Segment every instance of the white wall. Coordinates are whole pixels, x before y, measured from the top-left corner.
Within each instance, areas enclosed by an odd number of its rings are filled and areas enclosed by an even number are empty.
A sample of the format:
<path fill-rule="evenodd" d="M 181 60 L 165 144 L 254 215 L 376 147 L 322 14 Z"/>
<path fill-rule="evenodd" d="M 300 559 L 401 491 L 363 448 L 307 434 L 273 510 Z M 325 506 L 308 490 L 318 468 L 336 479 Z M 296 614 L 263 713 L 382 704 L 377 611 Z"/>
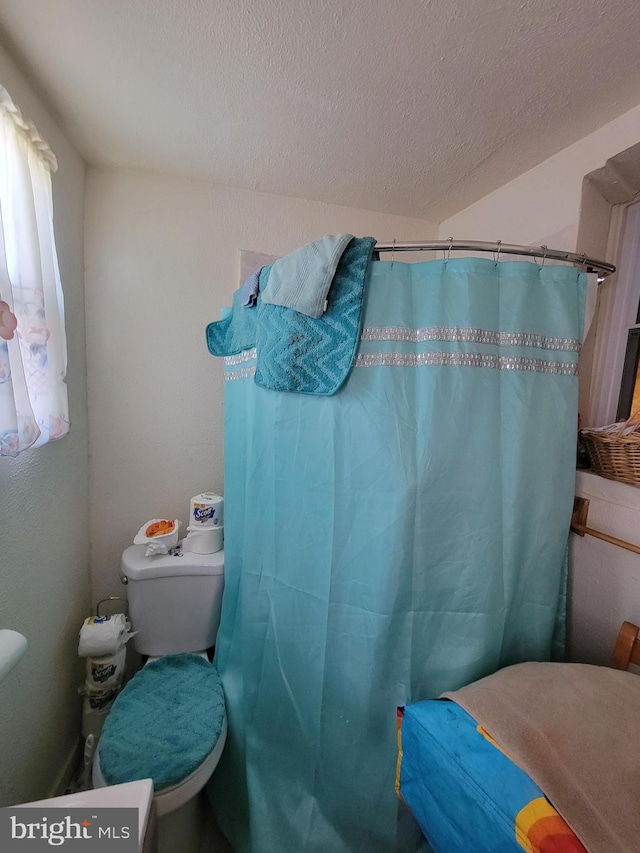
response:
<path fill-rule="evenodd" d="M 538 245 L 542 243 L 558 248 L 589 253 L 591 247 L 575 245 L 581 212 L 582 182 L 585 175 L 604 166 L 607 159 L 640 142 L 640 107 L 639 106 L 555 155 L 441 224 L 440 236 Z M 640 625 L 640 557 L 592 538 L 572 536 L 571 582 L 569 626 L 571 658 L 585 662 L 608 663 L 617 631 L 624 619 Z M 635 543 L 640 523 L 640 504 L 637 489 L 593 476 L 580 479 L 577 493 L 592 499 L 589 525 L 606 524 L 605 532 Z"/>
<path fill-rule="evenodd" d="M 535 244 L 541 238 L 559 234 L 566 235 L 566 244 L 553 247 L 571 250 L 588 251 L 575 245 L 580 209 L 583 176 L 605 165 L 607 159 L 640 141 L 640 105 L 558 153 L 440 224 L 440 239 L 450 237 L 491 241 L 499 239 L 509 243 Z"/>
<path fill-rule="evenodd" d="M 387 240 L 415 240 L 433 235 L 437 227 L 424 221 L 216 186 L 207 182 L 90 168 L 87 175 L 85 239 L 88 383 L 91 444 L 91 524 L 93 597 L 119 593 L 119 559 L 142 523 L 154 517 L 177 517 L 186 525 L 190 497 L 204 490 L 223 492 L 223 405 L 222 364 L 208 354 L 204 336 L 205 324 L 218 318 L 239 283 L 239 251 L 248 250 L 278 256 L 324 234 L 345 232 Z"/>
<path fill-rule="evenodd" d="M 49 143 L 58 159 L 59 169 L 53 176 L 54 222 L 65 299 L 68 346 L 68 386 L 72 427 L 68 436 L 48 446 L 24 453 L 17 458 L 0 458 L 0 627 L 16 629 L 28 637 L 28 654 L 0 685 L 0 806 L 47 796 L 53 793 L 79 735 L 81 702 L 76 690 L 83 677 L 77 653 L 77 632 L 89 609 L 88 570 L 88 453 L 83 275 L 83 221 L 84 165 L 43 105 L 2 49 L 0 49 L 0 81 Z"/>
<path fill-rule="evenodd" d="M 573 534 L 570 538 L 572 567 L 570 594 L 572 602 L 571 619 L 571 655 L 574 660 L 605 665 L 609 663 L 615 639 L 623 619 L 640 625 L 640 555 L 587 535 L 583 537 Z M 640 546 L 640 489 L 601 478 L 589 472 L 577 472 L 576 494 L 589 500 L 587 527 Z"/>

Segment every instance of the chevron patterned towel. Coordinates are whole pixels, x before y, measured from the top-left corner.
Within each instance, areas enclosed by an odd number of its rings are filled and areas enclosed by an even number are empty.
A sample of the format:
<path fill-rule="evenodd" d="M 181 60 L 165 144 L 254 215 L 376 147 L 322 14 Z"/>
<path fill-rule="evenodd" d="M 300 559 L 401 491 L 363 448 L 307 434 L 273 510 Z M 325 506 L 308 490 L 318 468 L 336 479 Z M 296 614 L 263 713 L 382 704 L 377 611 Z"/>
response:
<path fill-rule="evenodd" d="M 341 258 L 328 294 L 328 306 L 321 318 L 315 318 L 283 306 L 258 302 L 257 333 L 257 363 L 254 382 L 262 387 L 273 390 L 319 395 L 331 395 L 337 392 L 349 375 L 356 355 L 361 329 L 364 287 L 366 275 L 375 242 L 374 237 L 352 239 Z M 260 281 L 260 289 L 263 293 L 271 268 L 263 268 Z"/>

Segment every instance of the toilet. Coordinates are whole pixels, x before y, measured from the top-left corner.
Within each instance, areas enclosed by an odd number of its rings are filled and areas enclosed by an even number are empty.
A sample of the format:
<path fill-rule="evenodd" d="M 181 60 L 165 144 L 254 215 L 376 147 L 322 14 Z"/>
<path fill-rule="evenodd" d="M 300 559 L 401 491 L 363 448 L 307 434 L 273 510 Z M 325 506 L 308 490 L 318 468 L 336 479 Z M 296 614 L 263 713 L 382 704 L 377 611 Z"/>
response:
<path fill-rule="evenodd" d="M 135 649 L 148 660 L 117 697 L 105 722 L 93 762 L 93 784 L 96 788 L 147 778 L 154 781 L 154 802 L 158 817 L 188 812 L 216 767 L 224 746 L 227 730 L 223 691 L 219 677 L 206 652 L 214 646 L 219 623 L 224 579 L 224 550 L 202 555 L 177 549 L 170 554 L 145 556 L 145 545 L 132 545 L 122 555 L 122 582 L 128 586 L 129 612 Z M 192 815 L 183 822 L 193 825 Z"/>

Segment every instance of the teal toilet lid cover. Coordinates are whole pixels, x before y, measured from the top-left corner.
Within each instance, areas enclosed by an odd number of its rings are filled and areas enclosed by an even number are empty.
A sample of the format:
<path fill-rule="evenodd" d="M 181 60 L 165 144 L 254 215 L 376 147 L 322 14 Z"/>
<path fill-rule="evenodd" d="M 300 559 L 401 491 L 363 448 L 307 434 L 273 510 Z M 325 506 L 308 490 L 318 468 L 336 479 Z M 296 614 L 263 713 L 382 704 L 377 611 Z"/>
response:
<path fill-rule="evenodd" d="M 111 785 L 147 778 L 153 779 L 155 793 L 180 783 L 200 765 L 215 747 L 222 728 L 225 712 L 223 688 L 216 668 L 204 658 L 194 654 L 177 654 L 164 656 L 148 663 L 125 687 L 117 698 L 104 724 L 98 747 L 101 772 L 106 782 Z"/>

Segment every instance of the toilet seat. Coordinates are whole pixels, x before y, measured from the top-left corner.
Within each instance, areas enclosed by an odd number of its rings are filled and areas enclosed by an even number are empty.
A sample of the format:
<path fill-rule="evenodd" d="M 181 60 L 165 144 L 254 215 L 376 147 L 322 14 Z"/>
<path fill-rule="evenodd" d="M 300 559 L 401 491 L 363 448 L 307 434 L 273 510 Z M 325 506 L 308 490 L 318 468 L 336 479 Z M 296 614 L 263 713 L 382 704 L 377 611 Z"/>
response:
<path fill-rule="evenodd" d="M 225 716 L 221 731 L 214 749 L 198 768 L 181 782 L 174 786 L 160 791 L 154 791 L 154 800 L 158 817 L 165 815 L 176 810 L 186 803 L 202 789 L 208 781 L 217 765 L 225 744 L 227 733 L 227 722 Z M 108 785 L 101 773 L 98 753 L 95 758 L 92 773 L 93 788 L 104 787 Z"/>
<path fill-rule="evenodd" d="M 97 749 L 93 772 L 95 787 L 148 778 L 153 780 L 158 813 L 163 814 L 176 809 L 197 793 L 206 783 L 218 762 L 225 742 L 227 729 L 222 686 L 215 667 L 198 654 L 166 655 L 150 662 L 134 676 L 117 698 L 107 719 Z"/>

